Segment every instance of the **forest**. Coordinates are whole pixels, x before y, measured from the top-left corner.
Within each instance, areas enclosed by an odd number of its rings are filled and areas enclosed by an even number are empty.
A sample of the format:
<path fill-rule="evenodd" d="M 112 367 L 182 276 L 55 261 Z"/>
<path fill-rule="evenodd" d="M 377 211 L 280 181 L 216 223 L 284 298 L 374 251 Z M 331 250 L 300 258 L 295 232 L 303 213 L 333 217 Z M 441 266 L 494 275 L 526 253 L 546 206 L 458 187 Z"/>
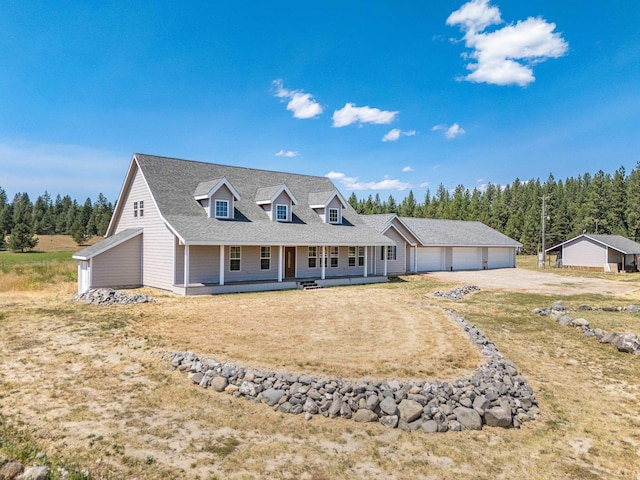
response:
<path fill-rule="evenodd" d="M 640 161 L 629 174 L 621 167 L 611 174 L 601 170 L 594 174 L 587 173 L 557 181 L 551 173 L 543 183 L 538 178 L 525 181 L 518 179 L 507 185 L 488 184 L 486 188 L 470 190 L 461 185 L 450 191 L 441 183 L 433 196 L 428 189 L 422 202 L 416 199 L 412 191 L 398 203 L 391 194 L 383 201 L 378 194 L 359 199 L 353 192 L 348 201 L 359 214 L 397 213 L 401 216 L 479 221 L 486 224 L 523 244 L 522 253 L 533 254 L 541 249 L 542 204 L 544 196 L 545 210 L 545 240 L 547 248 L 583 232 L 617 234 L 638 241 L 640 236 Z M 10 203 L 5 192 L 0 186 L 0 249 L 4 246 L 5 236 L 19 236 L 62 234 L 71 235 L 79 245 L 93 236 L 102 236 L 106 232 L 114 207 L 100 192 L 94 202 L 88 197 L 82 205 L 68 195 L 52 197 L 46 192 L 32 202 L 27 193 L 17 193 Z"/>

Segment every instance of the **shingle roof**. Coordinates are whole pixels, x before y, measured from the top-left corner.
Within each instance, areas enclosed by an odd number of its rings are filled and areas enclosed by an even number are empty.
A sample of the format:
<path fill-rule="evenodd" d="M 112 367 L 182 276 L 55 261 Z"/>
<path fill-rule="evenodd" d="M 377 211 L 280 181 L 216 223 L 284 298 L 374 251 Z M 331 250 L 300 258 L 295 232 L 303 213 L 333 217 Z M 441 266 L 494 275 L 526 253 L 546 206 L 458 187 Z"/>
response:
<path fill-rule="evenodd" d="M 144 229 L 140 228 L 128 228 L 93 245 L 74 253 L 73 258 L 80 260 L 87 260 L 99 254 L 142 233 Z"/>
<path fill-rule="evenodd" d="M 193 197 L 198 197 L 203 196 L 208 194 L 212 188 L 218 184 L 223 179 L 221 178 L 218 179 L 208 180 L 199 183 L 193 193 Z"/>
<path fill-rule="evenodd" d="M 599 243 L 614 249 L 624 254 L 640 254 L 640 244 L 620 235 L 596 234 L 582 234 L 545 250 L 550 251 L 557 249 L 566 244 L 581 237 L 589 238 Z"/>
<path fill-rule="evenodd" d="M 135 154 L 134 157 L 142 171 L 161 215 L 184 241 L 193 244 L 231 244 L 354 245 L 389 245 L 389 239 L 366 225 L 349 204 L 343 210 L 342 225 L 326 224 L 309 206 L 308 200 L 310 192 L 336 191 L 336 187 L 328 178 L 221 165 L 141 154 Z M 238 192 L 242 200 L 235 201 L 235 220 L 208 218 L 205 210 L 194 200 L 193 193 L 200 183 L 225 177 Z M 292 207 L 293 223 L 272 222 L 265 212 L 256 202 L 256 193 L 262 189 L 285 185 L 300 202 Z"/>
<path fill-rule="evenodd" d="M 470 246 L 521 247 L 522 244 L 480 222 L 474 221 L 451 220 L 399 217 L 411 229 L 423 246 Z"/>
<path fill-rule="evenodd" d="M 368 225 L 377 231 L 382 232 L 384 231 L 391 221 L 391 220 L 397 216 L 394 214 L 375 214 L 371 215 L 361 215 L 362 220 Z"/>

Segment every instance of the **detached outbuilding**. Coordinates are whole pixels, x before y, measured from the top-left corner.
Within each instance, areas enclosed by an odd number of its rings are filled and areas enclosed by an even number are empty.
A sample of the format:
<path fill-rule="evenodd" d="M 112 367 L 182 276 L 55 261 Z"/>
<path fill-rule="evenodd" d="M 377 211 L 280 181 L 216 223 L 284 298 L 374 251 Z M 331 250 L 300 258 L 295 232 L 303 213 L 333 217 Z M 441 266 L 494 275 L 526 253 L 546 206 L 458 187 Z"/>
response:
<path fill-rule="evenodd" d="M 547 249 L 546 253 L 558 251 L 557 266 L 562 267 L 603 271 L 608 272 L 626 270 L 633 271 L 637 270 L 638 260 L 640 256 L 640 244 L 620 235 L 588 234 L 585 233 Z"/>

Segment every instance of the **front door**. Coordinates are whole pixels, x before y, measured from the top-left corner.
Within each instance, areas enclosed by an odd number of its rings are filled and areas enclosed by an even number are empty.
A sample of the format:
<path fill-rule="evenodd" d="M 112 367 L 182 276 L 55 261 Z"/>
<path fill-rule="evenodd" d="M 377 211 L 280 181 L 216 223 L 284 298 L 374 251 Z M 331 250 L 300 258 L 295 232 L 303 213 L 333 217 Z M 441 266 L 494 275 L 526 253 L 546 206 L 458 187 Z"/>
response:
<path fill-rule="evenodd" d="M 285 278 L 295 278 L 295 253 L 296 251 L 295 247 L 285 247 Z"/>

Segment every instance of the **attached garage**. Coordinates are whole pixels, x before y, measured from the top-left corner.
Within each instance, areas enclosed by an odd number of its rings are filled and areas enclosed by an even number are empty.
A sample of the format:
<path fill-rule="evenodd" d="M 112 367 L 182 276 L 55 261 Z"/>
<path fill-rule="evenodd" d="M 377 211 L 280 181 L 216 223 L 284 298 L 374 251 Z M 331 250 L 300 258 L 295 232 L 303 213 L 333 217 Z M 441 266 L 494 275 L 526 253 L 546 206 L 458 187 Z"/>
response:
<path fill-rule="evenodd" d="M 477 270 L 482 269 L 482 252 L 481 248 L 475 247 L 453 247 L 452 252 L 452 264 L 453 270 Z"/>
<path fill-rule="evenodd" d="M 444 248 L 440 247 L 424 247 L 418 248 L 417 257 L 417 271 L 441 271 L 445 269 L 445 265 Z"/>
<path fill-rule="evenodd" d="M 504 268 L 511 268 L 515 267 L 515 251 L 513 248 L 489 247 L 488 251 L 487 268 L 491 269 Z"/>

